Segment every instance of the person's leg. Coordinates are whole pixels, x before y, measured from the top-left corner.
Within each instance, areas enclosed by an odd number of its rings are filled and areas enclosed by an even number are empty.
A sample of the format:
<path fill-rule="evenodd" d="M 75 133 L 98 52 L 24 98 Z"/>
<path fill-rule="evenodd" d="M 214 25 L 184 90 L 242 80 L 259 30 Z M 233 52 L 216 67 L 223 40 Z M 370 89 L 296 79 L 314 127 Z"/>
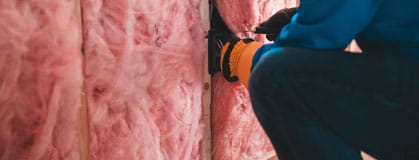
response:
<path fill-rule="evenodd" d="M 310 159 L 335 160 L 350 160 L 361 159 L 359 152 L 362 150 L 379 159 L 394 159 L 401 160 L 406 159 L 409 150 L 414 150 L 419 144 L 419 110 L 419 103 L 415 96 L 418 90 L 418 65 L 396 56 L 385 56 L 371 53 L 363 54 L 357 54 L 313 51 L 308 49 L 284 48 L 268 52 L 255 67 L 252 74 L 249 89 L 255 113 L 280 156 L 281 160 L 306 160 Z"/>

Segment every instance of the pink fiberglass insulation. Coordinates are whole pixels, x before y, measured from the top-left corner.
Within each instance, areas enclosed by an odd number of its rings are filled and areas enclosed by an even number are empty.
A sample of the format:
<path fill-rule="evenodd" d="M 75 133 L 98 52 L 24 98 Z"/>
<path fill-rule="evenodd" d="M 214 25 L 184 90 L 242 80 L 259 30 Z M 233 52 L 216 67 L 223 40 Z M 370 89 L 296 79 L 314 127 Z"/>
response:
<path fill-rule="evenodd" d="M 99 0 L 82 0 L 83 12 L 84 51 L 86 58 L 86 86 L 89 111 L 89 143 L 90 159 L 95 160 L 134 160 L 161 160 L 165 159 L 180 160 L 200 159 L 200 143 L 202 139 L 204 126 L 201 114 L 202 109 L 201 98 L 203 90 L 204 58 L 206 51 L 205 32 L 201 24 L 200 9 L 200 0 L 121 0 L 117 1 Z"/>
<path fill-rule="evenodd" d="M 227 160 L 246 159 L 250 160 L 263 158 L 272 153 L 273 149 L 265 133 L 260 126 L 252 110 L 247 89 L 243 86 L 237 83 L 230 83 L 225 81 L 220 73 L 213 77 L 213 98 L 212 107 L 213 139 L 213 155 L 215 160 Z M 217 0 L 217 6 L 220 11 L 220 14 L 228 26 L 238 37 L 242 38 L 249 37 L 256 38 L 260 41 L 266 41 L 260 36 L 256 37 L 243 31 L 249 30 L 263 21 L 267 19 L 278 10 L 287 7 L 294 7 L 296 4 L 295 0 L 244 0 L 240 1 L 230 0 Z"/>
<path fill-rule="evenodd" d="M 245 31 L 251 30 L 255 27 L 261 22 L 267 19 L 277 11 L 284 8 L 289 7 L 296 7 L 296 0 L 243 0 L 239 1 L 235 0 L 216 0 L 216 5 L 220 12 L 221 16 L 232 32 L 237 36 L 241 38 L 254 38 L 255 35 Z M 257 39 L 262 41 L 261 36 L 257 36 Z"/>
<path fill-rule="evenodd" d="M 72 1 L 42 0 L 28 0 L 22 1 L 0 0 L 0 94 L 0 160 L 68 160 L 79 159 L 79 109 L 81 105 L 82 72 L 81 55 L 81 35 L 80 20 L 76 3 Z"/>
<path fill-rule="evenodd" d="M 267 156 L 271 152 L 273 152 L 273 148 L 254 115 L 247 90 L 240 83 L 231 83 L 224 80 L 220 74 L 215 77 L 213 81 L 214 85 L 213 89 L 214 93 L 213 98 L 213 107 L 212 111 L 213 125 L 213 160 L 256 160 Z"/>

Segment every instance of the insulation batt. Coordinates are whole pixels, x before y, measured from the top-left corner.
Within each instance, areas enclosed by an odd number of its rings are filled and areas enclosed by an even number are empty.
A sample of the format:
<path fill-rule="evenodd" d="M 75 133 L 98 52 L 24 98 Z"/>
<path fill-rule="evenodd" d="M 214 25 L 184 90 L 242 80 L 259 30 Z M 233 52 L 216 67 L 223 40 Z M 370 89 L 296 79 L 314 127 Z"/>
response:
<path fill-rule="evenodd" d="M 81 53 L 81 47 L 82 43 L 80 21 L 76 3 L 72 1 L 42 0 L 27 0 L 23 1 L 5 0 L 0 0 L 0 105 L 0 160 L 70 160 L 79 159 L 79 116 L 78 112 L 81 105 L 82 72 Z"/>
<path fill-rule="evenodd" d="M 274 152 L 269 140 L 259 124 L 253 112 L 247 90 L 241 84 L 235 83 L 232 84 L 224 80 L 221 74 L 215 77 L 213 81 L 214 85 L 213 90 L 214 91 L 213 98 L 212 120 L 213 122 L 213 160 L 254 160 L 261 159 Z"/>
<path fill-rule="evenodd" d="M 199 149 L 202 138 L 204 125 L 201 114 L 202 110 L 201 98 L 203 90 L 204 58 L 206 53 L 205 32 L 201 24 L 200 9 L 200 0 L 120 0 L 116 1 L 102 0 L 82 0 L 83 18 L 84 52 L 86 59 L 86 85 L 89 113 L 89 142 L 90 160 L 188 160 L 199 159 L 200 155 Z"/>
<path fill-rule="evenodd" d="M 237 37 L 242 38 L 255 38 L 260 41 L 265 41 L 263 35 L 256 35 L 250 32 L 245 31 L 251 30 L 255 27 L 259 25 L 259 23 L 264 21 L 280 9 L 292 7 L 296 7 L 296 0 L 243 0 L 239 1 L 235 0 L 216 0 L 216 5 L 220 12 L 221 16 L 230 29 Z"/>

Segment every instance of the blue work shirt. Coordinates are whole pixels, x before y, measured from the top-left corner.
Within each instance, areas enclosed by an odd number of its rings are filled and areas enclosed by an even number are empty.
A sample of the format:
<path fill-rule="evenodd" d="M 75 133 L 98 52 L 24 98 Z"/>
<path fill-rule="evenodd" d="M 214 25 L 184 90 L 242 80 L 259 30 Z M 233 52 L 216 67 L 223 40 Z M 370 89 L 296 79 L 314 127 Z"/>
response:
<path fill-rule="evenodd" d="M 402 54 L 419 62 L 419 0 L 301 0 L 297 13 L 293 17 L 290 23 L 284 27 L 276 39 L 273 44 L 269 44 L 262 47 L 255 55 L 254 59 L 255 64 L 264 52 L 269 51 L 270 48 L 290 46 L 317 49 L 335 49 L 342 50 L 354 39 L 358 40 L 359 45 L 363 51 L 370 51 L 379 50 L 380 47 L 391 47 L 396 49 Z"/>

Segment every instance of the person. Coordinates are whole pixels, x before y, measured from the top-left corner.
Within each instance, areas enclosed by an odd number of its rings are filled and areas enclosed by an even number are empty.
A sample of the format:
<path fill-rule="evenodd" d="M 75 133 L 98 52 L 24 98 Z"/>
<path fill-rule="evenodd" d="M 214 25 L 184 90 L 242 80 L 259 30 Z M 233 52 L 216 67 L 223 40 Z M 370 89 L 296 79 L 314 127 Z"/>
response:
<path fill-rule="evenodd" d="M 230 81 L 239 81 L 248 86 L 254 111 L 260 123 L 270 139 L 281 160 L 361 160 L 360 152 L 363 151 L 378 159 L 389 160 L 419 160 L 419 15 L 419 1 L 415 0 L 399 1 L 395 0 L 302 0 L 298 9 L 281 10 L 261 26 L 273 26 L 279 28 L 277 35 L 269 35 L 275 43 L 264 45 L 249 39 L 229 41 L 222 49 L 221 66 L 224 77 Z M 357 40 L 362 50 L 361 54 L 347 52 L 343 50 L 353 39 Z"/>

